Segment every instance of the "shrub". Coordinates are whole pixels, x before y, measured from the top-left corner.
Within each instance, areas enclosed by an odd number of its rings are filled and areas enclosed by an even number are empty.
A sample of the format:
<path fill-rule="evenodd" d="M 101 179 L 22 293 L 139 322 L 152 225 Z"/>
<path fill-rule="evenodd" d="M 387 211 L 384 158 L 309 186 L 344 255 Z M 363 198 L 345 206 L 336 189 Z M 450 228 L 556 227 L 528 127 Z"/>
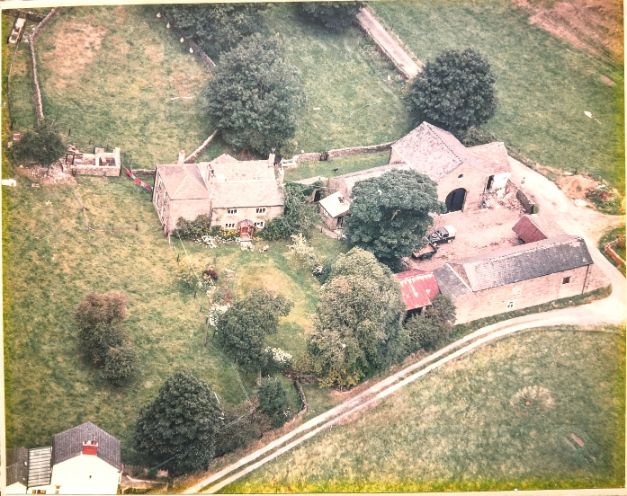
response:
<path fill-rule="evenodd" d="M 323 26 L 330 31 L 337 32 L 343 31 L 351 25 L 355 20 L 355 18 L 361 7 L 361 2 L 304 2 L 299 4 L 301 13 L 304 18 Z"/>
<path fill-rule="evenodd" d="M 276 378 L 269 377 L 262 380 L 258 393 L 260 411 L 267 415 L 271 419 L 273 427 L 280 427 L 290 418 L 291 412 L 288 403 L 287 394 L 281 382 Z"/>
<path fill-rule="evenodd" d="M 179 218 L 173 235 L 180 237 L 182 239 L 195 240 L 200 238 L 205 235 L 211 234 L 212 230 L 211 225 L 211 219 L 209 215 L 202 214 L 192 221 L 187 220 L 183 218 Z"/>
<path fill-rule="evenodd" d="M 133 348 L 128 343 L 114 347 L 109 347 L 104 365 L 104 377 L 110 382 L 115 385 L 121 385 L 129 381 L 137 373 L 137 356 Z"/>
<path fill-rule="evenodd" d="M 298 184 L 287 183 L 285 187 L 285 209 L 283 215 L 268 222 L 266 226 L 260 234 L 261 237 L 267 240 L 291 239 L 289 237 L 302 233 L 306 237 L 313 227 L 319 219 L 319 215 L 314 206 L 308 202 L 308 189 Z"/>
<path fill-rule="evenodd" d="M 318 264 L 318 260 L 313 246 L 309 245 L 305 237 L 301 233 L 291 236 L 292 244 L 288 245 L 289 255 L 290 259 L 299 267 L 312 272 Z"/>
<path fill-rule="evenodd" d="M 33 162 L 46 166 L 50 166 L 62 156 L 66 152 L 66 147 L 61 137 L 51 125 L 46 122 L 36 126 L 34 130 L 26 132 L 20 141 L 16 143 L 13 148 L 13 154 L 16 159 Z"/>

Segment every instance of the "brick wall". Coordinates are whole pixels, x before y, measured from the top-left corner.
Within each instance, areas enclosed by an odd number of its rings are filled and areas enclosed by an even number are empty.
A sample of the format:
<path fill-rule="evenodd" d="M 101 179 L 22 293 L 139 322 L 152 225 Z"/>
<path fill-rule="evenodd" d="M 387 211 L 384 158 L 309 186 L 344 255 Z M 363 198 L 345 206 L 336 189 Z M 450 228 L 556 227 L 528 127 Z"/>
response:
<path fill-rule="evenodd" d="M 552 274 L 545 276 L 465 295 L 454 299 L 456 307 L 457 323 L 462 323 L 510 311 L 546 303 L 558 299 L 574 296 L 596 289 L 589 284 L 590 278 L 588 266 Z M 563 279 L 570 276 L 570 282 L 563 284 Z"/>

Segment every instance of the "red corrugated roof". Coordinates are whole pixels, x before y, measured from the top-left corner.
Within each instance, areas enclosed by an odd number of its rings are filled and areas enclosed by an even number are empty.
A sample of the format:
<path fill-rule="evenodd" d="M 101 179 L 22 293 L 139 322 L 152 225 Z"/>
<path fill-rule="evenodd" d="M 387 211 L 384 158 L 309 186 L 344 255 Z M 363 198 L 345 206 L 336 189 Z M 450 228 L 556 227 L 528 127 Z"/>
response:
<path fill-rule="evenodd" d="M 512 229 L 521 240 L 525 243 L 530 243 L 547 239 L 547 237 L 533 219 L 527 215 L 523 215 L 513 227 Z"/>
<path fill-rule="evenodd" d="M 401 287 L 402 298 L 408 311 L 424 307 L 430 305 L 432 301 L 439 293 L 437 281 L 432 273 L 427 273 L 420 270 L 409 270 L 395 275 Z"/>

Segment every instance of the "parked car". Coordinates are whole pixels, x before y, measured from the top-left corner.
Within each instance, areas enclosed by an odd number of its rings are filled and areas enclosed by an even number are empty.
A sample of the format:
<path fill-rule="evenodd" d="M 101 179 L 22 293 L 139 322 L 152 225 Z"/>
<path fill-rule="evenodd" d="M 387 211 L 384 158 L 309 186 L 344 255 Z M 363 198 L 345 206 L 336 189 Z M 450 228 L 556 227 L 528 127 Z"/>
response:
<path fill-rule="evenodd" d="M 438 229 L 437 229 L 429 234 L 427 237 L 430 243 L 437 244 L 449 243 L 455 238 L 456 234 L 456 229 L 451 225 L 447 225 L 443 227 Z"/>

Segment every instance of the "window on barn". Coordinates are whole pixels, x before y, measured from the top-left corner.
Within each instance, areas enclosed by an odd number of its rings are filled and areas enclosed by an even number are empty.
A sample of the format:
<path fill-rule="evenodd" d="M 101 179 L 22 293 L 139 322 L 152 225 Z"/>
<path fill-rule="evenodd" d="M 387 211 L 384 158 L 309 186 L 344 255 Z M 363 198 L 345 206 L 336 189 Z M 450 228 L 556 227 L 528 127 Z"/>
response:
<path fill-rule="evenodd" d="M 260 208 L 256 208 L 256 212 L 257 214 L 261 214 L 266 212 L 266 208 L 264 207 L 258 207 Z"/>
<path fill-rule="evenodd" d="M 227 213 L 231 215 L 232 215 L 237 213 L 237 209 L 235 208 L 229 208 L 228 210 L 227 208 Z"/>
<path fill-rule="evenodd" d="M 562 278 L 562 284 L 567 284 L 571 282 L 571 277 L 569 276 Z"/>
<path fill-rule="evenodd" d="M 507 305 L 507 309 L 509 310 L 513 309 L 515 305 L 515 301 L 513 300 L 511 301 L 509 301 Z"/>

